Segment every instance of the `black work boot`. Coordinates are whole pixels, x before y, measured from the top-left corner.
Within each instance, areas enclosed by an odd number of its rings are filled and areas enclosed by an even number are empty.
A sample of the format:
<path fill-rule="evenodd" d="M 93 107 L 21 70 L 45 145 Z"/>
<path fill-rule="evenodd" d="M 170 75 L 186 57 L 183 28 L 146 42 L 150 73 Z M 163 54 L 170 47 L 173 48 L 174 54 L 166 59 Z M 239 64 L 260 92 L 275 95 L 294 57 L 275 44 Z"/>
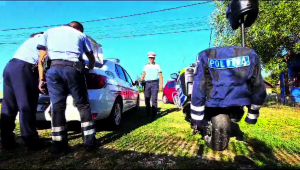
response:
<path fill-rule="evenodd" d="M 97 148 L 98 145 L 97 144 L 96 138 L 94 137 L 92 144 L 88 145 L 85 145 L 84 147 L 87 152 L 88 150 L 88 152 L 93 150 Z"/>
<path fill-rule="evenodd" d="M 48 152 L 53 155 L 65 155 L 69 153 L 69 149 L 68 142 L 66 141 L 63 142 L 53 141 L 52 145 L 49 149 Z"/>
<path fill-rule="evenodd" d="M 45 149 L 49 146 L 52 144 L 49 142 L 44 141 L 38 138 L 32 138 L 34 139 L 22 137 L 24 141 L 26 149 L 29 151 L 38 151 L 44 149 Z"/>
<path fill-rule="evenodd" d="M 150 116 L 151 108 L 146 106 L 146 113 L 148 117 Z"/>
<path fill-rule="evenodd" d="M 157 108 L 154 106 L 152 106 L 152 108 L 151 112 L 152 110 L 151 114 L 152 112 L 151 116 L 151 120 L 154 121 L 157 119 Z"/>
<path fill-rule="evenodd" d="M 6 151 L 10 151 L 15 149 L 21 145 L 14 140 L 9 141 L 11 142 L 7 142 L 1 141 L 2 149 L 2 150 Z"/>

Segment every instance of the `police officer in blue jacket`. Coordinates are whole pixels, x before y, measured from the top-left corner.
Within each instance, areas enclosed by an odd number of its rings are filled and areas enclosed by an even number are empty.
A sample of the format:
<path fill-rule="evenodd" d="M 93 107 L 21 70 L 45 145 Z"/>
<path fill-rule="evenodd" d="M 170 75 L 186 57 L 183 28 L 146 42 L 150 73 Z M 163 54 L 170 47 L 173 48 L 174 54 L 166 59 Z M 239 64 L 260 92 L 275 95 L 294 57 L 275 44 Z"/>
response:
<path fill-rule="evenodd" d="M 266 88 L 261 73 L 261 65 L 259 57 L 254 50 L 246 47 L 230 46 L 232 47 L 223 47 L 211 48 L 203 51 L 198 54 L 191 100 L 191 113 L 192 123 L 202 129 L 206 128 L 208 121 L 204 116 L 207 114 L 212 114 L 216 112 L 220 113 L 226 109 L 240 110 L 241 107 L 246 106 L 248 107 L 248 113 L 245 121 L 250 124 L 256 124 L 259 115 L 259 111 L 266 97 Z"/>
<path fill-rule="evenodd" d="M 19 110 L 19 118 L 21 133 L 21 135 L 27 149 L 30 150 L 38 150 L 43 148 L 47 146 L 47 143 L 43 143 L 39 138 L 38 133 L 36 129 L 36 112 L 39 94 L 38 83 L 38 71 L 37 66 L 39 53 L 36 47 L 39 41 L 42 36 L 43 32 L 39 32 L 31 35 L 29 39 L 23 43 L 15 53 L 13 57 L 9 62 L 4 69 L 3 76 L 4 83 L 3 88 L 4 91 L 3 96 L 3 100 L 1 108 L 1 139 L 2 149 L 6 149 L 8 150 L 13 149 L 18 146 L 14 138 L 15 120 Z"/>
<path fill-rule="evenodd" d="M 157 115 L 157 98 L 159 90 L 162 91 L 163 89 L 163 82 L 162 71 L 160 65 L 154 62 L 155 61 L 156 53 L 152 52 L 149 52 L 147 55 L 149 59 L 149 63 L 144 66 L 143 73 L 141 79 L 141 80 L 146 82 L 144 89 L 145 101 L 146 106 L 146 110 L 148 117 L 150 114 L 150 109 L 151 111 L 151 116 L 152 120 L 155 120 Z M 152 98 L 152 109 L 150 106 L 150 98 Z M 160 88 L 159 85 L 159 78 L 160 80 Z"/>
<path fill-rule="evenodd" d="M 88 151 L 94 148 L 96 140 L 95 137 L 95 130 L 90 107 L 84 72 L 84 66 L 81 61 L 84 52 L 87 56 L 89 60 L 88 68 L 93 70 L 95 63 L 95 59 L 90 42 L 86 35 L 83 33 L 84 29 L 82 25 L 78 22 L 74 21 L 70 23 L 70 24 L 49 29 L 44 32 L 44 40 L 37 48 L 41 50 L 39 64 L 40 82 L 39 87 L 41 91 L 46 90 L 41 87 L 45 82 L 45 79 L 41 65 L 41 63 L 46 53 L 46 51 L 51 61 L 50 69 L 46 73 L 46 81 L 53 108 L 52 113 L 52 142 L 53 140 L 52 148 L 48 151 L 53 154 L 66 154 L 68 151 L 68 144 L 66 124 L 65 113 L 67 95 L 70 93 L 74 99 L 76 106 L 80 112 L 81 120 L 81 124 L 85 149 Z"/>

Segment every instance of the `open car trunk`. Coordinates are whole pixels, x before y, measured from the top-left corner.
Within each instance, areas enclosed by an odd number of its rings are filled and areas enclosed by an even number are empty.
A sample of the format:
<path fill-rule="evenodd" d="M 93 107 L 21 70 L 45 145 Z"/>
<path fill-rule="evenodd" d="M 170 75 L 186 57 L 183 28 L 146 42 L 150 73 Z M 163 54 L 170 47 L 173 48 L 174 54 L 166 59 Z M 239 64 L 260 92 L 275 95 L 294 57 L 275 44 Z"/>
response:
<path fill-rule="evenodd" d="M 87 34 L 87 36 L 91 43 L 94 56 L 95 56 L 96 63 L 95 66 L 97 67 L 101 67 L 103 64 L 103 56 L 102 45 L 98 43 L 93 39 L 89 36 Z M 49 107 L 50 103 L 50 99 L 49 95 L 44 94 L 40 94 L 39 98 L 38 103 L 37 111 L 39 112 L 43 112 L 48 108 L 49 112 L 51 111 Z M 94 77 L 94 74 L 90 74 L 87 70 L 86 75 L 87 79 L 89 80 Z M 88 63 L 88 59 L 86 55 L 84 54 L 83 53 L 83 59 L 85 60 L 86 66 Z M 88 87 L 92 86 L 92 87 L 96 85 L 89 85 L 89 84 L 87 81 Z M 94 81 L 90 81 L 88 82 L 93 82 L 94 84 Z M 99 84 L 98 82 L 97 85 Z"/>

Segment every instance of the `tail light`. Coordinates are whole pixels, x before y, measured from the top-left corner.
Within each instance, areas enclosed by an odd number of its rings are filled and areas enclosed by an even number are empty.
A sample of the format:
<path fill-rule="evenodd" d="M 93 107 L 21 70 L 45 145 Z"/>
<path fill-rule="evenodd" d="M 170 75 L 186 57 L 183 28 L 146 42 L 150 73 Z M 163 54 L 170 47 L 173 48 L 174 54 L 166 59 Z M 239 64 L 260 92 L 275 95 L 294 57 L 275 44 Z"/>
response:
<path fill-rule="evenodd" d="M 93 73 L 88 73 L 86 74 L 86 78 L 87 88 L 90 89 L 99 89 L 104 88 L 107 84 L 107 80 L 108 78 L 106 76 L 100 75 Z"/>

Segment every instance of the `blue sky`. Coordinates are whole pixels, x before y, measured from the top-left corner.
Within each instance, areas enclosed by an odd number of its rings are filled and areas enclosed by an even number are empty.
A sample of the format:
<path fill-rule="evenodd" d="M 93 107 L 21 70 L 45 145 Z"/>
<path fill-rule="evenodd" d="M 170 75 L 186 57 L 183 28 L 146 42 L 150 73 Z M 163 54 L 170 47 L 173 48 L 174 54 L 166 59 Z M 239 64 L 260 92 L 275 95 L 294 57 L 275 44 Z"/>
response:
<path fill-rule="evenodd" d="M 104 21 L 84 23 L 85 33 L 92 37 L 103 46 L 104 58 L 119 58 L 122 66 L 126 69 L 133 79 L 136 79 L 141 73 L 144 65 L 148 62 L 147 53 L 151 51 L 157 53 L 157 57 L 156 62 L 161 65 L 165 84 L 167 80 L 170 80 L 170 73 L 177 72 L 191 63 L 195 62 L 197 53 L 209 47 L 210 34 L 210 30 L 205 31 L 160 35 L 146 36 L 130 38 L 108 39 L 101 39 L 104 37 L 116 37 L 137 34 L 135 35 L 145 34 L 203 29 L 203 28 L 210 29 L 209 24 L 209 16 L 213 9 L 212 3 L 202 5 L 198 5 L 190 7 L 144 15 Z M 108 1 L 44 1 L 22 1 L 18 2 L 10 1 L 0 3 L 1 18 L 0 21 L 0 30 L 4 29 L 50 25 L 61 24 L 66 24 L 73 20 L 80 21 L 94 20 L 157 10 L 196 3 L 204 1 Z M 0 42 L 12 42 L 17 44 L 7 45 L 1 45 L 0 52 L 0 69 L 1 75 L 6 64 L 12 57 L 17 48 L 24 42 L 31 33 L 42 31 L 48 28 L 42 28 L 38 29 L 34 29 L 0 32 Z M 173 20 L 176 19 L 182 19 L 175 21 L 168 21 L 162 22 L 162 20 Z M 116 26 L 114 25 L 128 24 L 130 25 Z M 153 21 L 159 21 L 161 22 L 147 23 Z M 2 91 L 2 84 L 1 82 L 0 91 Z"/>

